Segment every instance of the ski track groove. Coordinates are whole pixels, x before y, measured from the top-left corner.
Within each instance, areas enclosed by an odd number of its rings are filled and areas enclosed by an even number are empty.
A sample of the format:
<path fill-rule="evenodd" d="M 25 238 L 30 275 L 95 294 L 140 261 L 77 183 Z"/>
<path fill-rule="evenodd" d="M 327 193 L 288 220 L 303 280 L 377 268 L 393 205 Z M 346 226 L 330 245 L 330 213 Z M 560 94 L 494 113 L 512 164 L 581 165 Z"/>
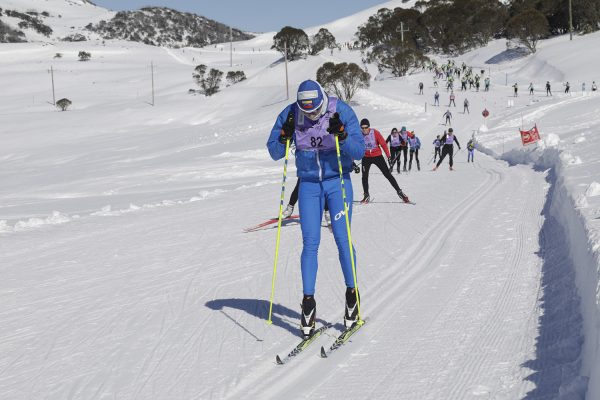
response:
<path fill-rule="evenodd" d="M 449 262 L 456 252 L 456 243 L 452 243 L 452 247 L 448 250 L 446 238 L 449 232 L 458 228 L 454 224 L 463 220 L 471 206 L 476 204 L 491 193 L 502 178 L 502 176 L 494 171 L 486 171 L 487 178 L 472 195 L 465 198 L 438 220 L 437 224 L 424 233 L 423 238 L 415 247 L 421 248 L 426 246 L 426 241 L 432 241 L 439 244 L 423 255 L 422 260 L 411 267 L 415 274 L 434 274 L 437 269 Z M 418 284 L 426 280 L 421 278 L 415 282 L 405 282 L 409 278 L 416 279 L 412 276 L 405 276 L 398 287 L 382 290 L 382 293 L 392 293 L 373 307 L 377 308 L 382 304 L 389 303 L 388 299 L 396 293 L 404 294 L 392 304 L 403 310 L 405 305 L 419 289 Z M 390 372 L 379 379 L 377 384 L 373 385 L 374 389 L 369 393 L 369 397 L 376 398 L 382 393 L 376 393 L 379 387 L 383 387 L 386 380 L 396 372 L 390 367 Z M 429 320 L 426 326 L 422 326 L 418 331 L 427 331 L 451 304 L 439 308 Z M 372 336 L 377 336 L 378 332 L 384 329 L 388 321 L 398 318 L 392 313 L 386 313 L 388 307 L 383 307 L 379 315 L 390 315 Z M 443 264 L 433 267 L 429 260 L 437 260 L 444 249 L 449 256 Z M 417 359 L 420 346 L 415 346 L 404 359 Z M 394 282 L 393 276 L 381 280 L 385 282 Z M 415 248 L 410 254 L 417 251 Z M 411 259 L 413 257 L 409 256 L 405 258 Z M 461 285 L 457 285 L 457 290 Z"/>
<path fill-rule="evenodd" d="M 510 297 L 511 293 L 515 293 L 514 288 L 517 284 L 516 276 L 523 257 L 524 249 L 523 243 L 526 242 L 525 228 L 522 222 L 518 223 L 518 237 L 510 242 L 517 244 L 516 249 L 509 252 L 510 258 L 508 261 L 510 274 L 507 278 L 501 290 L 496 297 L 496 301 L 491 308 L 493 311 L 494 316 L 487 319 L 487 323 L 480 329 L 479 336 L 490 339 L 488 344 L 497 349 L 502 340 L 500 327 L 503 322 L 497 317 L 504 314 L 512 299 Z M 459 379 L 452 385 L 452 389 L 449 393 L 449 399 L 458 399 L 463 398 L 467 388 L 467 384 L 471 382 L 485 360 L 486 352 L 476 349 L 469 354 L 478 354 L 478 357 L 473 357 L 464 370 L 469 373 L 459 375 Z M 536 208 L 530 206 L 526 208 L 521 208 L 521 215 L 517 216 L 517 221 L 528 221 L 524 214 L 529 213 Z M 507 223 L 512 222 L 507 219 Z"/>

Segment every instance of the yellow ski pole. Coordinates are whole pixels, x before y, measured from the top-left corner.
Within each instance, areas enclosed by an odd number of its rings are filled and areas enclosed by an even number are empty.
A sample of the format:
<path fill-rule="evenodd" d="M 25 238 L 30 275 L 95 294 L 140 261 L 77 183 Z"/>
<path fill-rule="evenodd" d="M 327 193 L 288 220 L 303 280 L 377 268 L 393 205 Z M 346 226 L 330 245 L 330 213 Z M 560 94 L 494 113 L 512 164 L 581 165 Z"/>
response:
<path fill-rule="evenodd" d="M 345 186 L 341 161 L 341 157 L 339 144 L 339 140 L 337 135 L 335 135 L 335 139 L 337 156 L 338 165 L 339 169 L 342 194 L 344 206 L 344 212 L 347 232 L 349 243 L 350 255 L 356 298 L 357 302 L 358 322 L 360 323 L 361 319 L 360 302 L 358 291 L 356 268 L 355 264 L 353 247 L 350 227 L 349 214 L 349 208 L 346 199 Z"/>
<path fill-rule="evenodd" d="M 287 168 L 289 156 L 290 139 L 286 139 L 286 143 L 285 158 L 281 191 L 280 205 L 279 210 L 278 224 L 276 244 L 274 264 L 273 270 L 272 281 L 272 289 L 270 299 L 269 312 L 267 324 L 272 324 L 272 310 L 274 297 L 275 285 L 277 270 L 278 253 L 279 251 L 280 237 L 282 218 L 284 199 L 285 186 L 287 174 Z"/>

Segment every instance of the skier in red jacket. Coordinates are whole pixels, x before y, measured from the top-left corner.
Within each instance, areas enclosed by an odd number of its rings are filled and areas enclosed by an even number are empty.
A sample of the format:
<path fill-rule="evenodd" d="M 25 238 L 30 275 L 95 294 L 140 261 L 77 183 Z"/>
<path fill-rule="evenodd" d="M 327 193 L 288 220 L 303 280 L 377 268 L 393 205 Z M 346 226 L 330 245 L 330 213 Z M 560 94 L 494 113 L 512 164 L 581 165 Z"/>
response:
<path fill-rule="evenodd" d="M 364 197 L 361 203 L 367 203 L 370 201 L 368 177 L 371 164 L 375 164 L 392 185 L 398 195 L 403 201 L 408 203 L 409 199 L 400 188 L 397 182 L 391 173 L 382 154 L 382 148 L 388 158 L 388 164 L 391 164 L 390 153 L 385 140 L 379 131 L 371 128 L 367 118 L 361 120 L 360 124 L 366 148 L 364 157 L 362 159 L 362 181 Z"/>

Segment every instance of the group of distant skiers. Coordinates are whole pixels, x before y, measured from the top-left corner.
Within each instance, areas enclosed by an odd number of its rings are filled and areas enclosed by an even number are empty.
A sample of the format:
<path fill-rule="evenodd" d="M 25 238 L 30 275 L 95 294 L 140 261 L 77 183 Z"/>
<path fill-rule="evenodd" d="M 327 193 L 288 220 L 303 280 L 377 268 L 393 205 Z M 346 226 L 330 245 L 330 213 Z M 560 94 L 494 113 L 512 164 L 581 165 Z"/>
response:
<path fill-rule="evenodd" d="M 548 80 L 545 85 L 545 92 L 547 97 L 552 96 L 551 85 Z M 563 84 L 564 88 L 564 94 L 570 94 L 571 85 L 569 81 L 568 81 Z M 533 96 L 535 90 L 533 82 L 530 82 L 528 88 L 530 96 Z M 518 83 L 516 83 L 512 86 L 514 90 L 514 97 L 518 97 Z M 591 87 L 591 92 L 596 92 L 598 89 L 597 85 L 595 81 L 593 81 Z M 586 84 L 584 81 L 581 86 L 581 92 L 584 93 L 586 92 Z"/>

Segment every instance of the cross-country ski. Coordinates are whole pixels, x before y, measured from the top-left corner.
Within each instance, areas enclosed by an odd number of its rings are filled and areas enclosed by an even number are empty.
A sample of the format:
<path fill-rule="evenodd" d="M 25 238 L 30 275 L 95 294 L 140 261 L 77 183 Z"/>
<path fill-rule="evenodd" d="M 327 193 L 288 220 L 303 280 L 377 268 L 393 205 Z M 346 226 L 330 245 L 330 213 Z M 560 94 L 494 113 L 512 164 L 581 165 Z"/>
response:
<path fill-rule="evenodd" d="M 274 224 L 278 224 L 279 218 L 273 218 L 254 226 L 248 228 L 244 228 L 244 232 L 249 233 L 247 232 L 252 232 L 263 229 L 270 226 Z M 299 222 L 299 215 L 290 215 L 290 216 L 283 219 L 282 220 L 282 224 L 286 224 L 286 225 L 291 222 Z"/>

